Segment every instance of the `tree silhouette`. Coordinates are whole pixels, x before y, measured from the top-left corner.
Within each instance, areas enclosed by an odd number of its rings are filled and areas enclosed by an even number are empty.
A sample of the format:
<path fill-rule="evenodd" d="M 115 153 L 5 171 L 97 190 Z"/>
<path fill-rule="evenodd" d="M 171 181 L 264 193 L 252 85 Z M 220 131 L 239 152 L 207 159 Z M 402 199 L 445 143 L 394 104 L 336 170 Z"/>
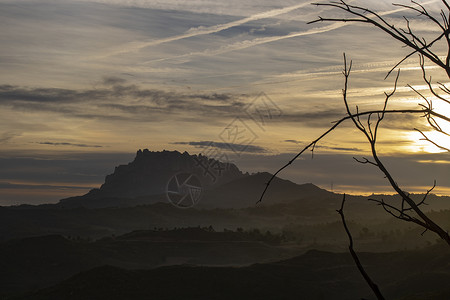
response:
<path fill-rule="evenodd" d="M 353 62 L 348 63 L 344 53 L 344 68 L 343 72 L 344 78 L 343 99 L 347 115 L 333 124 L 330 128 L 300 151 L 286 164 L 274 173 L 266 185 L 258 202 L 262 201 L 267 190 L 275 176 L 291 164 L 308 149 L 314 150 L 316 144 L 345 121 L 351 120 L 356 128 L 361 131 L 369 143 L 371 150 L 372 160 L 366 158 L 356 159 L 359 163 L 372 165 L 381 170 L 396 193 L 401 196 L 401 201 L 396 205 L 389 204 L 381 200 L 370 199 L 384 208 L 386 212 L 401 220 L 414 223 L 436 234 L 450 245 L 450 238 L 448 232 L 439 226 L 424 213 L 421 208 L 425 203 L 427 197 L 434 188 L 435 184 L 426 192 L 425 196 L 421 201 L 417 202 L 410 197 L 409 193 L 400 187 L 378 155 L 377 148 L 377 141 L 380 125 L 386 115 L 391 114 L 414 114 L 425 118 L 432 130 L 450 136 L 448 132 L 444 131 L 437 120 L 450 122 L 450 113 L 441 113 L 434 110 L 433 101 L 442 101 L 450 105 L 450 89 L 442 83 L 437 83 L 439 92 L 432 82 L 431 77 L 427 77 L 425 66 L 425 59 L 427 59 L 445 71 L 450 79 L 450 31 L 449 27 L 450 7 L 446 0 L 440 0 L 446 7 L 440 11 L 441 22 L 433 16 L 421 5 L 412 0 L 413 6 L 398 4 L 393 5 L 412 10 L 442 30 L 430 43 L 413 32 L 410 26 L 410 21 L 405 16 L 406 29 L 398 28 L 391 24 L 381 15 L 367 8 L 347 4 L 343 1 L 326 4 L 314 4 L 320 6 L 328 6 L 343 10 L 353 16 L 349 18 L 326 18 L 322 17 L 309 23 L 330 21 L 347 22 L 358 22 L 369 23 L 380 29 L 406 46 L 412 49 L 406 56 L 389 71 L 390 73 L 414 53 L 418 53 L 420 58 L 419 64 L 422 71 L 422 77 L 433 97 L 428 97 L 410 86 L 411 90 L 424 100 L 424 104 L 420 104 L 418 109 L 401 109 L 395 110 L 387 109 L 389 101 L 396 91 L 399 72 L 398 70 L 393 89 L 390 93 L 385 93 L 385 99 L 381 109 L 361 112 L 356 107 L 356 112 L 352 112 L 348 103 L 348 84 Z M 444 41 L 447 48 L 445 61 L 441 59 L 431 48 L 439 41 Z M 424 139 L 443 150 L 450 151 L 446 147 L 431 139 L 421 129 L 413 128 L 421 133 Z"/>
<path fill-rule="evenodd" d="M 262 201 L 266 192 L 275 176 L 286 168 L 307 150 L 313 151 L 317 143 L 344 122 L 350 120 L 353 124 L 365 137 L 371 149 L 371 158 L 354 159 L 359 163 L 375 166 L 382 172 L 395 192 L 401 197 L 397 204 L 387 203 L 383 200 L 369 199 L 379 205 L 389 214 L 395 218 L 421 226 L 425 231 L 432 231 L 450 246 L 450 238 L 449 233 L 427 216 L 422 209 L 430 193 L 436 185 L 436 181 L 421 200 L 417 202 L 412 199 L 409 193 L 398 184 L 393 176 L 378 154 L 377 145 L 380 125 L 387 114 L 409 114 L 425 118 L 431 130 L 445 135 L 450 136 L 440 125 L 440 122 L 450 122 L 450 112 L 436 112 L 433 104 L 437 100 L 450 105 L 450 88 L 440 82 L 433 83 L 432 78 L 426 74 L 425 62 L 430 62 L 445 72 L 450 79 L 450 6 L 446 0 L 441 0 L 442 7 L 438 16 L 434 16 L 421 4 L 415 1 L 411 1 L 411 5 L 399 4 L 392 4 L 397 8 L 416 13 L 421 18 L 438 29 L 437 34 L 429 41 L 412 29 L 410 20 L 404 16 L 404 27 L 398 27 L 388 21 L 384 15 L 368 8 L 349 4 L 344 1 L 325 3 L 317 3 L 313 5 L 328 7 L 345 12 L 348 17 L 338 18 L 320 16 L 315 20 L 308 23 L 327 22 L 342 22 L 363 23 L 371 25 L 385 33 L 392 38 L 399 41 L 401 45 L 410 50 L 402 59 L 389 70 L 385 79 L 404 62 L 415 54 L 419 55 L 419 65 L 422 72 L 422 79 L 432 96 L 428 96 L 409 85 L 412 92 L 425 101 L 416 109 L 392 110 L 387 108 L 389 101 L 396 92 L 400 70 L 398 70 L 391 93 L 385 92 L 385 98 L 379 110 L 361 111 L 356 106 L 356 111 L 352 111 L 349 106 L 348 95 L 348 87 L 349 79 L 352 68 L 352 61 L 348 62 L 344 53 L 344 67 L 343 74 L 344 78 L 343 97 L 344 106 L 347 115 L 334 123 L 331 127 L 296 154 L 293 158 L 273 174 L 271 178 L 267 183 L 258 202 Z M 345 221 L 344 210 L 345 195 L 339 212 L 350 243 L 349 249 L 361 273 L 379 300 L 384 298 L 381 293 L 364 270 L 353 248 L 353 240 Z M 417 128 L 410 128 L 421 134 L 422 138 L 442 150 L 450 151 L 447 147 L 434 140 L 425 132 Z M 445 48 L 443 59 L 436 51 L 437 46 Z"/>

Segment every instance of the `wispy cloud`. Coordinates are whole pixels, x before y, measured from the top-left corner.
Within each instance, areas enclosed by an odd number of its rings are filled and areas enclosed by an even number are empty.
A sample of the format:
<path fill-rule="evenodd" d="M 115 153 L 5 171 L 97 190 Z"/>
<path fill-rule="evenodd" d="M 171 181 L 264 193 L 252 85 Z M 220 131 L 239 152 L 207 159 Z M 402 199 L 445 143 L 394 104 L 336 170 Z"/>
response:
<path fill-rule="evenodd" d="M 38 142 L 38 144 L 45 145 L 62 146 L 70 146 L 86 148 L 101 148 L 104 146 L 98 145 L 94 145 L 80 144 L 64 142 L 51 142 L 45 141 L 47 142 Z"/>
<path fill-rule="evenodd" d="M 362 151 L 361 149 L 354 147 L 347 147 L 333 146 L 317 145 L 313 148 L 318 149 L 334 150 L 339 151 L 351 151 L 355 152 Z M 289 143 L 298 144 L 296 145 L 301 144 L 301 141 L 296 140 L 292 139 L 287 139 L 289 140 L 284 140 L 284 142 Z"/>
<path fill-rule="evenodd" d="M 94 187 L 92 186 L 87 186 L 65 185 L 59 185 L 37 184 L 26 184 L 18 183 L 0 182 L 0 189 L 38 189 L 36 190 L 43 189 L 69 189 L 82 190 L 91 189 Z"/>
<path fill-rule="evenodd" d="M 281 118 L 283 122 L 293 122 L 299 124 L 299 123 L 311 125 L 317 124 L 321 127 L 327 126 L 331 122 L 336 121 L 345 116 L 345 110 L 338 108 L 324 108 L 320 110 L 302 111 L 293 111 L 284 114 Z"/>
<path fill-rule="evenodd" d="M 297 144 L 301 143 L 301 141 L 290 139 L 286 140 L 284 140 L 284 142 Z"/>
<path fill-rule="evenodd" d="M 113 85 L 111 86 L 125 84 L 126 82 L 126 80 L 122 78 L 113 76 L 104 76 L 102 80 L 102 84 L 105 85 Z"/>
<path fill-rule="evenodd" d="M 3 143 L 5 143 L 9 141 L 15 137 L 18 136 L 20 136 L 20 134 L 13 132 L 6 132 L 2 134 L 0 134 L 0 144 Z"/>
<path fill-rule="evenodd" d="M 268 37 L 258 38 L 236 42 L 232 44 L 226 45 L 216 49 L 208 49 L 201 51 L 193 52 L 177 56 L 166 58 L 151 60 L 145 62 L 142 64 L 146 64 L 163 61 L 190 57 L 193 56 L 214 56 L 224 54 L 229 52 L 234 51 L 240 50 L 259 45 L 275 42 L 282 40 L 287 39 L 324 33 L 353 24 L 349 22 L 334 22 L 329 25 L 312 28 L 308 30 L 304 31 L 292 32 L 285 35 L 272 36 Z M 379 13 L 380 16 L 385 16 L 393 14 L 399 12 L 407 10 L 406 8 L 399 8 Z M 433 1 L 429 1 L 426 3 L 432 3 L 437 1 L 434 0 Z"/>
<path fill-rule="evenodd" d="M 423 164 L 438 164 L 440 165 L 445 164 L 443 165 L 447 164 L 450 164 L 450 161 L 446 160 L 419 160 L 416 162 Z"/>
<path fill-rule="evenodd" d="M 318 145 L 314 147 L 316 148 L 330 150 L 342 151 L 346 151 L 357 152 L 362 151 L 361 149 L 354 147 L 348 147 L 330 146 Z"/>
<path fill-rule="evenodd" d="M 247 96 L 241 94 L 188 92 L 184 93 L 145 88 L 130 84 L 121 84 L 125 82 L 119 78 L 104 78 L 104 87 L 92 89 L 81 89 L 31 88 L 9 85 L 0 85 L 0 106 L 5 106 L 24 111 L 44 111 L 69 115 L 73 117 L 88 118 L 99 118 L 104 117 L 110 119 L 158 120 L 162 118 L 167 119 L 166 113 L 183 112 L 182 118 L 189 118 L 200 115 L 205 117 L 212 118 L 229 113 L 238 112 L 246 103 Z M 3 137 L 4 141 L 11 138 L 8 134 Z"/>
<path fill-rule="evenodd" d="M 240 152 L 255 153 L 264 153 L 268 152 L 268 150 L 262 147 L 255 145 L 246 145 L 242 144 L 228 143 L 208 141 L 192 141 L 188 142 L 173 142 L 172 144 L 184 145 L 188 145 L 202 148 L 211 147 L 220 149 L 224 150 Z"/>
<path fill-rule="evenodd" d="M 104 58 L 116 55 L 126 53 L 139 51 L 141 49 L 147 47 L 154 46 L 179 40 L 202 35 L 212 34 L 238 26 L 242 25 L 249 22 L 267 18 L 271 18 L 294 11 L 307 5 L 311 5 L 308 3 L 303 3 L 291 6 L 255 14 L 248 17 L 227 23 L 210 26 L 202 26 L 191 28 L 182 34 L 154 40 L 141 42 L 134 42 L 123 45 L 112 51 L 101 56 Z"/>
<path fill-rule="evenodd" d="M 223 46 L 219 48 L 215 49 L 207 49 L 203 51 L 193 52 L 177 56 L 159 59 L 151 60 L 142 63 L 146 64 L 163 61 L 190 57 L 195 56 L 214 56 L 224 54 L 233 51 L 242 50 L 247 48 L 278 41 L 291 38 L 311 35 L 328 32 L 329 31 L 349 25 L 346 23 L 333 23 L 333 24 L 321 27 L 314 28 L 306 31 L 292 32 L 286 35 L 274 36 L 253 39 L 236 42 L 232 44 Z"/>

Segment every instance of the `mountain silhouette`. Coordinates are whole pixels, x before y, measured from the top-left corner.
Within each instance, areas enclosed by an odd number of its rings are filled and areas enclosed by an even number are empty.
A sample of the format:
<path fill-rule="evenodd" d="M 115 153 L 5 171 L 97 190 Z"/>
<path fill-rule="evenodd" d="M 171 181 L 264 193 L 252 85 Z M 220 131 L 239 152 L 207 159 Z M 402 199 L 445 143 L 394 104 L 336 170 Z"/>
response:
<path fill-rule="evenodd" d="M 191 155 L 187 152 L 181 153 L 177 151 L 162 151 L 156 152 L 145 149 L 138 151 L 134 160 L 126 165 L 117 166 L 112 174 L 106 176 L 104 184 L 99 188 L 93 189 L 85 195 L 63 199 L 56 205 L 60 208 L 73 208 L 77 207 L 92 208 L 125 207 L 154 204 L 159 202 L 170 203 L 167 191 L 171 188 L 175 188 L 191 175 L 195 176 L 197 184 L 201 189 L 201 196 L 194 206 L 201 209 L 230 208 L 238 209 L 242 208 L 255 207 L 267 183 L 273 175 L 266 172 L 257 173 L 250 175 L 241 171 L 235 164 L 222 162 L 202 155 Z M 334 214 L 343 196 L 320 188 L 311 183 L 299 184 L 276 177 L 271 183 L 262 202 L 258 203 L 258 207 L 277 205 L 277 211 L 295 211 L 302 214 L 308 213 L 317 214 L 317 212 Z M 449 209 L 448 198 L 431 195 L 428 199 L 432 199 L 433 209 Z M 355 197 L 355 202 L 350 209 L 364 210 L 369 204 L 364 197 L 348 196 L 349 201 Z M 373 198 L 381 198 L 387 201 L 397 201 L 395 195 L 372 195 Z M 422 199 L 424 195 L 411 195 L 416 199 Z M 173 180 L 175 175 L 180 182 Z"/>
<path fill-rule="evenodd" d="M 240 170 L 232 163 L 224 163 L 214 159 L 210 159 L 202 155 L 191 155 L 187 152 L 181 153 L 177 151 L 169 151 L 155 152 L 144 149 L 143 151 L 139 150 L 134 161 L 126 165 L 121 165 L 115 168 L 114 174 L 106 176 L 105 183 L 98 189 L 91 190 L 88 195 L 94 197 L 106 197 L 110 196 L 119 197 L 134 197 L 152 195 L 165 193 L 165 189 L 170 178 L 181 172 L 194 174 L 198 176 L 203 186 L 207 188 L 215 185 L 219 185 L 244 176 Z"/>
<path fill-rule="evenodd" d="M 60 200 L 60 205 L 64 207 L 71 207 L 82 206 L 86 207 L 133 206 L 140 204 L 148 204 L 167 200 L 165 196 L 169 181 L 178 174 L 192 174 L 197 177 L 201 186 L 205 191 L 212 188 L 248 175 L 241 172 L 236 165 L 230 163 L 226 163 L 200 155 L 191 155 L 187 152 L 181 153 L 177 151 L 162 151 L 156 152 L 145 149 L 138 151 L 134 160 L 128 164 L 116 167 L 114 173 L 106 176 L 104 184 L 100 188 L 89 191 L 86 195 L 64 199 Z"/>
<path fill-rule="evenodd" d="M 187 152 L 181 153 L 177 151 L 168 151 L 154 152 L 146 149 L 137 151 L 135 159 L 128 164 L 116 167 L 114 173 L 106 176 L 104 184 L 98 189 L 93 189 L 83 196 L 73 197 L 61 200 L 59 206 L 66 208 L 77 207 L 95 208 L 110 207 L 125 207 L 162 202 L 168 202 L 166 193 L 171 186 L 177 187 L 180 183 L 172 178 L 179 176 L 177 181 L 192 175 L 196 177 L 202 190 L 202 197 L 197 206 L 203 208 L 241 208 L 254 206 L 259 198 L 265 186 L 272 176 L 271 174 L 266 172 L 250 175 L 241 171 L 235 164 L 222 162 L 202 155 L 191 155 Z M 299 199 L 307 199 L 334 195 L 312 184 L 305 184 L 299 185 L 287 180 L 275 178 L 272 183 L 261 205 L 285 203 Z"/>

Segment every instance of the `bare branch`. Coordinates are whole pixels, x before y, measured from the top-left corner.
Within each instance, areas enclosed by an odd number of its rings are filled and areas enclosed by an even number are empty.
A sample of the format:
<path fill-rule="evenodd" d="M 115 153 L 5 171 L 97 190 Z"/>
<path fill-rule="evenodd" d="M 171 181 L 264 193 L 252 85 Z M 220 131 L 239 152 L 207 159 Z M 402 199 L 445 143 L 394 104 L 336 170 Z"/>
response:
<path fill-rule="evenodd" d="M 381 111 L 383 110 L 378 110 L 363 112 L 351 115 L 344 117 L 337 121 L 335 121 L 333 126 L 332 126 L 321 135 L 302 149 L 289 161 L 275 172 L 266 184 L 266 185 L 259 199 L 256 203 L 262 202 L 265 194 L 271 183 L 279 173 L 289 166 L 299 157 L 307 150 L 316 144 L 339 126 L 343 122 L 356 117 L 375 113 L 396 114 L 424 114 L 428 113 L 433 115 L 437 117 L 450 122 L 450 118 L 440 114 L 429 110 L 425 108 L 423 109 L 413 110 L 409 109 L 405 110 L 389 110 Z"/>
<path fill-rule="evenodd" d="M 351 115 L 344 117 L 337 121 L 335 121 L 333 126 L 332 126 L 321 135 L 313 141 L 306 146 L 299 152 L 289 161 L 283 166 L 274 173 L 267 183 L 265 188 L 257 202 L 258 203 L 262 201 L 267 190 L 271 183 L 278 174 L 290 165 L 307 150 L 316 144 L 331 132 L 337 128 L 340 124 L 347 120 L 361 116 L 377 113 L 394 114 L 420 114 L 429 113 L 434 115 L 440 118 L 445 120 L 450 121 L 450 118 L 435 112 L 429 111 L 426 109 L 420 109 L 416 110 L 410 109 L 404 110 L 378 110 L 363 112 Z"/>
<path fill-rule="evenodd" d="M 395 79 L 394 86 L 393 90 L 389 93 L 386 93 L 385 91 L 385 100 L 381 115 L 379 112 L 378 117 L 378 119 L 376 123 L 372 140 L 375 144 L 377 137 L 378 129 L 381 122 L 384 118 L 388 103 L 389 99 L 394 95 L 397 89 L 397 85 L 400 74 L 400 70 L 399 70 Z"/>
<path fill-rule="evenodd" d="M 427 84 L 430 91 L 434 96 L 443 101 L 449 104 L 450 104 L 450 101 L 436 93 L 432 85 L 431 81 L 431 77 L 428 79 L 426 75 L 426 72 L 424 64 L 424 59 L 422 55 L 419 55 L 420 60 L 419 61 L 420 66 L 422 71 L 422 77 L 426 84 Z M 442 85 L 445 89 L 440 88 L 442 89 L 440 90 L 446 91 L 447 89 L 444 84 L 439 85 L 442 87 Z"/>
<path fill-rule="evenodd" d="M 379 300 L 383 300 L 385 299 L 379 289 L 377 285 L 373 281 L 367 273 L 361 263 L 357 254 L 354 250 L 353 245 L 353 239 L 350 231 L 347 225 L 344 213 L 345 193 L 342 200 L 340 210 L 336 210 L 341 217 L 342 223 L 343 225 L 349 240 L 349 250 L 353 259 L 361 274 L 375 295 Z"/>
<path fill-rule="evenodd" d="M 421 140 L 425 140 L 425 141 L 429 142 L 442 150 L 449 152 L 450 152 L 450 149 L 443 146 L 439 144 L 438 144 L 432 140 L 427 137 L 422 131 L 416 128 L 413 129 L 420 133 L 423 137 Z"/>
<path fill-rule="evenodd" d="M 371 161 L 364 157 L 363 156 L 363 160 L 360 160 L 355 157 L 352 158 L 359 163 L 364 164 L 370 164 L 376 166 L 377 166 L 377 164 Z"/>
<path fill-rule="evenodd" d="M 433 115 L 448 121 L 450 120 L 448 117 L 441 115 L 426 107 L 420 110 L 386 110 L 387 102 L 390 96 L 394 95 L 396 83 L 392 92 L 388 94 L 385 93 L 386 99 L 382 110 L 374 111 L 370 111 L 362 113 L 352 114 L 349 108 L 347 96 L 348 82 L 352 64 L 347 65 L 346 57 L 344 53 L 344 69 L 343 74 L 345 79 L 344 83 L 343 94 L 344 103 L 347 112 L 347 116 L 339 120 L 329 129 L 299 152 L 296 156 L 274 174 L 267 183 L 263 192 L 257 203 L 261 202 L 270 184 L 277 174 L 290 165 L 294 161 L 305 151 L 309 148 L 316 145 L 319 141 L 331 132 L 346 120 L 350 119 L 354 124 L 366 137 L 371 147 L 372 156 L 375 161 L 371 163 L 376 165 L 380 171 L 382 171 L 394 190 L 401 196 L 402 200 L 408 204 L 411 209 L 419 216 L 421 220 L 411 217 L 405 219 L 413 222 L 436 233 L 445 241 L 450 245 L 450 237 L 448 233 L 433 221 L 425 215 L 414 201 L 410 198 L 408 193 L 402 190 L 379 158 L 376 149 L 376 141 L 370 130 L 368 131 L 362 126 L 359 117 L 363 115 L 381 114 L 378 121 L 378 126 L 382 118 L 387 113 L 396 113 L 400 112 L 417 113 L 421 113 L 425 116 Z M 400 218 L 404 219 L 404 210 L 400 210 Z M 384 208 L 389 207 L 385 203 L 381 203 Z"/>
<path fill-rule="evenodd" d="M 343 1 L 338 2 L 326 3 L 313 3 L 313 5 L 331 7 L 336 8 L 344 11 L 351 15 L 355 16 L 357 18 L 325 18 L 320 16 L 315 20 L 308 23 L 325 22 L 358 22 L 371 24 L 386 33 L 406 46 L 414 50 L 413 53 L 407 55 L 400 63 L 410 56 L 414 53 L 417 52 L 428 58 L 432 62 L 445 70 L 450 78 L 450 41 L 448 38 L 449 32 L 446 24 L 443 25 L 434 17 L 427 12 L 425 8 L 416 2 L 412 2 L 420 8 L 417 8 L 412 6 L 397 4 L 395 5 L 419 12 L 419 14 L 424 16 L 439 26 L 442 31 L 431 43 L 428 43 L 423 39 L 414 34 L 407 23 L 407 30 L 400 30 L 385 20 L 382 13 L 379 14 L 372 10 L 362 7 L 350 5 Z M 430 47 L 437 41 L 442 39 L 445 36 L 449 49 L 445 63 L 440 58 L 437 54 L 430 50 Z M 389 75 L 392 70 L 387 74 Z M 395 67 L 399 65 L 398 63 Z"/>
<path fill-rule="evenodd" d="M 429 195 L 434 189 L 436 186 L 436 180 L 434 180 L 434 182 L 433 186 L 429 189 L 428 189 L 421 202 L 420 202 L 416 205 L 419 206 L 423 204 L 427 204 L 425 202 Z"/>

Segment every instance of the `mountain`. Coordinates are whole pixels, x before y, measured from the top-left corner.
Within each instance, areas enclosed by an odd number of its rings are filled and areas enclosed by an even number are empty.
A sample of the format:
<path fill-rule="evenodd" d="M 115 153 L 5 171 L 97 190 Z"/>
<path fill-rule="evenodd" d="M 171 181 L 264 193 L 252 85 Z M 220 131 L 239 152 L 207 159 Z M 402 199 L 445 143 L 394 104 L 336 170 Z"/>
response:
<path fill-rule="evenodd" d="M 169 198 L 177 207 L 178 201 L 192 201 L 183 206 L 203 209 L 228 208 L 238 209 L 259 206 L 278 205 L 279 211 L 298 211 L 299 215 L 335 214 L 335 210 L 339 206 L 343 196 L 322 189 L 310 183 L 304 184 L 297 184 L 287 180 L 275 178 L 268 189 L 262 202 L 257 203 L 267 183 L 271 179 L 272 175 L 266 172 L 252 174 L 244 173 L 234 164 L 221 162 L 202 155 L 191 155 L 186 152 L 171 151 L 153 152 L 146 149 L 138 151 L 134 160 L 128 164 L 116 167 L 114 173 L 106 176 L 104 184 L 100 188 L 89 191 L 86 195 L 63 199 L 55 206 L 59 208 L 75 208 L 79 207 L 90 208 L 129 207 L 159 203 L 170 203 Z M 437 210 L 450 208 L 448 197 L 438 197 L 430 195 L 429 200 L 430 206 L 424 207 L 425 211 L 432 209 Z M 360 211 L 366 210 L 367 206 L 374 206 L 368 202 L 366 197 L 349 196 L 346 198 L 355 200 L 353 207 Z M 372 195 L 371 197 L 398 204 L 398 196 L 386 195 Z M 411 196 L 419 202 L 424 195 L 412 195 Z M 281 205 L 289 206 L 282 209 Z"/>
<path fill-rule="evenodd" d="M 65 208 L 81 207 L 92 208 L 115 207 L 127 207 L 145 204 L 153 204 L 159 202 L 168 202 L 166 194 L 168 190 L 175 190 L 179 187 L 175 183 L 173 176 L 177 176 L 178 184 L 192 175 L 198 181 L 193 185 L 198 185 L 202 190 L 202 195 L 198 199 L 197 208 L 241 208 L 254 206 L 272 175 L 268 173 L 245 174 L 234 164 L 221 162 L 202 155 L 191 155 L 186 152 L 171 151 L 153 152 L 146 149 L 138 151 L 134 160 L 128 164 L 116 167 L 114 173 L 106 176 L 104 184 L 100 188 L 89 191 L 86 195 L 64 199 L 59 202 L 59 206 Z M 331 197 L 333 193 L 328 192 L 312 184 L 305 184 L 299 185 L 287 180 L 275 178 L 272 182 L 261 205 L 266 205 L 284 203 L 300 199 L 305 199 Z"/>
<path fill-rule="evenodd" d="M 167 151 L 155 152 L 146 149 L 138 151 L 134 160 L 128 164 L 116 167 L 114 173 L 106 176 L 104 184 L 100 188 L 89 191 L 86 195 L 64 199 L 60 200 L 60 206 L 65 207 L 75 207 L 80 206 L 92 208 L 123 206 L 134 206 L 140 204 L 149 204 L 167 200 L 165 194 L 169 184 L 174 176 L 182 176 L 188 174 L 193 174 L 196 179 L 198 179 L 198 184 L 202 189 L 206 190 L 246 176 L 239 170 L 237 166 L 231 163 L 224 163 L 214 159 L 201 155 L 191 155 L 187 152 L 181 153 L 177 151 Z"/>

